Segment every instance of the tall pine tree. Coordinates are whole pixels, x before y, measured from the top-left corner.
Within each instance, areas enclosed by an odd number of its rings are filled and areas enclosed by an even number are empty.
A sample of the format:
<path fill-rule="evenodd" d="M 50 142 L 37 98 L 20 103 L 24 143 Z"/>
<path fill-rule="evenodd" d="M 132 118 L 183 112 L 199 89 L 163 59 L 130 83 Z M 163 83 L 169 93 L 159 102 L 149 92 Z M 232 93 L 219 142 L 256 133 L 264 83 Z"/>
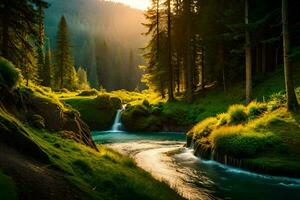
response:
<path fill-rule="evenodd" d="M 42 75 L 43 73 L 43 77 L 42 84 L 43 86 L 50 87 L 51 85 L 51 80 L 52 76 L 51 78 L 52 70 L 52 56 L 50 44 L 49 38 L 48 40 L 47 49 L 45 55 L 45 60 Z"/>
<path fill-rule="evenodd" d="M 55 77 L 56 83 L 58 88 L 62 89 L 63 88 L 71 89 L 71 90 L 75 89 L 76 85 L 74 81 L 76 78 L 76 72 L 74 68 L 74 63 L 71 49 L 71 45 L 68 30 L 66 19 L 63 15 L 59 23 L 59 28 L 57 36 L 57 43 L 56 56 Z"/>

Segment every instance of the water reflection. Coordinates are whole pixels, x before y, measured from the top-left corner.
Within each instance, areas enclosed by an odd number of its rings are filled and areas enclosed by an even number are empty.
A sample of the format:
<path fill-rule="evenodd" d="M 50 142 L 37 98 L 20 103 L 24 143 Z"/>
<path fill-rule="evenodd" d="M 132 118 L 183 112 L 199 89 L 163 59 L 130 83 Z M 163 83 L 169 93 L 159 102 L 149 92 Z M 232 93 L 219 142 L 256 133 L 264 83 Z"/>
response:
<path fill-rule="evenodd" d="M 138 166 L 151 173 L 155 178 L 166 182 L 174 189 L 183 196 L 188 199 L 194 200 L 199 199 L 207 200 L 224 199 L 263 200 L 300 199 L 300 180 L 281 177 L 277 177 L 260 175 L 246 171 L 226 166 L 213 161 L 204 161 L 194 156 L 192 150 L 183 147 L 185 139 L 184 134 L 176 133 L 148 133 L 144 134 L 120 132 L 116 133 L 106 132 L 99 132 L 94 134 L 94 139 L 99 142 L 103 143 L 120 152 L 131 156 L 136 160 Z"/>

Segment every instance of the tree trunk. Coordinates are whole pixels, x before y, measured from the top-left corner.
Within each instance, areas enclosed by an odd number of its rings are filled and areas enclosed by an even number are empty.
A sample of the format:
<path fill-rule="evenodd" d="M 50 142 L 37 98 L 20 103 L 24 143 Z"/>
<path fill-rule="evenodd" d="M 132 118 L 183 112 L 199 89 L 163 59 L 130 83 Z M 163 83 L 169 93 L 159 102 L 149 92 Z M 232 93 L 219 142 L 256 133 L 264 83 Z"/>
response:
<path fill-rule="evenodd" d="M 245 52 L 246 70 L 246 103 L 248 104 L 251 102 L 252 98 L 252 60 L 251 50 L 250 33 L 248 27 L 246 27 L 246 34 L 245 32 L 246 43 Z M 246 26 L 249 24 L 249 1 L 247 0 L 245 0 L 245 22 Z"/>
<path fill-rule="evenodd" d="M 224 91 L 225 92 L 227 91 L 226 78 L 225 63 L 225 59 L 224 44 L 222 43 L 220 43 L 219 48 L 220 63 L 222 70 L 222 79 Z"/>
<path fill-rule="evenodd" d="M 256 74 L 259 74 L 260 70 L 260 51 L 259 44 L 257 44 L 256 49 Z"/>
<path fill-rule="evenodd" d="M 279 49 L 277 46 L 275 54 L 275 71 L 277 71 L 278 67 L 278 59 Z"/>
<path fill-rule="evenodd" d="M 159 29 L 160 31 L 159 26 L 160 22 L 159 17 L 160 17 L 159 10 L 159 6 L 160 8 L 159 3 L 161 1 L 157 0 L 156 11 L 156 26 L 157 42 L 157 58 L 159 58 L 159 54 L 158 53 L 160 45 L 159 36 Z"/>
<path fill-rule="evenodd" d="M 184 7 L 186 14 L 186 24 L 187 28 L 186 33 L 186 41 L 187 43 L 186 48 L 187 46 L 186 52 L 187 66 L 187 95 L 186 93 L 187 100 L 188 102 L 192 102 L 193 98 L 193 72 L 191 58 L 191 36 L 190 11 L 191 13 L 190 8 L 191 4 L 190 0 L 186 0 L 185 2 L 184 0 L 185 5 Z"/>
<path fill-rule="evenodd" d="M 173 73 L 172 58 L 171 35 L 171 3 L 170 1 L 172 0 L 168 0 L 168 59 L 169 77 L 169 82 L 168 95 L 169 97 L 168 101 L 172 101 L 174 100 L 173 87 Z"/>
<path fill-rule="evenodd" d="M 157 61 L 157 65 L 161 64 L 160 63 L 160 27 L 159 29 L 160 21 L 160 15 L 159 10 L 160 4 L 159 6 L 160 1 L 158 0 L 157 0 L 156 11 L 156 31 L 157 45 L 156 43 L 157 47 L 156 56 Z M 162 99 L 164 99 L 165 98 L 164 85 L 161 79 L 160 84 L 160 91 Z"/>
<path fill-rule="evenodd" d="M 267 62 L 266 53 L 266 45 L 264 42 L 262 45 L 262 74 L 264 75 L 266 72 L 266 60 Z"/>
<path fill-rule="evenodd" d="M 202 47 L 201 63 L 201 89 L 204 90 L 205 88 L 205 61 L 204 57 L 205 59 L 205 54 L 204 47 Z"/>
<path fill-rule="evenodd" d="M 180 93 L 180 56 L 178 52 L 177 53 L 177 60 L 176 58 L 177 64 L 177 71 L 176 75 L 177 87 L 177 92 Z"/>
<path fill-rule="evenodd" d="M 299 107 L 295 93 L 293 80 L 293 76 L 292 67 L 290 64 L 289 56 L 290 46 L 289 38 L 288 23 L 288 1 L 286 0 L 282 0 L 282 15 L 283 43 L 283 54 L 284 62 L 285 82 L 287 101 L 287 107 L 289 111 L 294 111 L 298 109 Z"/>

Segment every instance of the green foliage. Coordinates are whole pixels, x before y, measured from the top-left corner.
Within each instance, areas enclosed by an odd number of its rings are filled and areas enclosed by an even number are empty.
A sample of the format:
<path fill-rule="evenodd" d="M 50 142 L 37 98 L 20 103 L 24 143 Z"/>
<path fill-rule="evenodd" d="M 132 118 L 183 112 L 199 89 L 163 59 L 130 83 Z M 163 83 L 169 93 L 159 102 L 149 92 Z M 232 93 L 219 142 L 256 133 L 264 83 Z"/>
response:
<path fill-rule="evenodd" d="M 253 102 L 251 102 L 247 107 L 247 114 L 250 118 L 254 118 L 260 115 L 266 111 L 267 111 L 267 105 L 263 103 Z"/>
<path fill-rule="evenodd" d="M 39 39 L 40 35 L 39 26 L 39 22 L 44 20 L 38 11 L 39 7 L 42 10 L 48 7 L 48 3 L 42 0 L 40 1 L 25 0 L 23 1 L 18 1 L 17 3 L 12 1 L 0 1 L 0 7 L 1 19 L 6 19 L 1 22 L 1 31 L 0 35 L 1 41 L 0 51 L 2 56 L 16 64 L 19 67 L 25 71 L 21 71 L 25 79 L 29 78 L 32 74 L 33 64 L 35 64 L 33 57 L 35 57 L 35 52 L 36 46 L 34 45 Z M 26 78 L 25 74 L 28 75 Z"/>
<path fill-rule="evenodd" d="M 191 129 L 188 133 L 188 135 L 192 136 L 194 140 L 195 140 L 199 139 L 203 137 L 207 137 L 212 132 L 213 128 L 217 125 L 218 121 L 216 118 L 208 118 L 199 123 Z"/>
<path fill-rule="evenodd" d="M 145 99 L 142 104 L 147 107 L 151 106 L 150 105 L 149 101 Z"/>
<path fill-rule="evenodd" d="M 164 122 L 167 120 L 162 116 L 161 115 L 161 109 L 157 107 L 153 107 L 149 106 L 147 107 L 143 105 L 137 105 L 133 106 L 127 106 L 126 110 L 122 113 L 122 121 L 126 129 L 130 130 L 131 131 L 161 131 L 163 128 Z"/>
<path fill-rule="evenodd" d="M 229 123 L 229 115 L 226 113 L 220 113 L 222 114 L 218 114 L 216 117 L 218 120 L 218 125 L 220 126 L 225 125 Z"/>
<path fill-rule="evenodd" d="M 135 117 L 147 116 L 149 114 L 149 110 L 147 109 L 148 108 L 142 105 L 136 105 L 138 106 L 133 106 L 129 108 L 132 110 L 132 115 Z"/>
<path fill-rule="evenodd" d="M 12 63 L 5 59 L 1 57 L 0 58 L 0 86 L 5 87 L 11 89 L 17 86 L 17 85 L 20 81 L 21 77 L 19 70 L 15 68 L 15 67 Z"/>
<path fill-rule="evenodd" d="M 75 90 L 77 87 L 77 76 L 76 71 L 74 67 L 74 60 L 72 55 L 71 46 L 68 29 L 66 20 L 64 16 L 62 16 L 59 25 L 59 29 L 57 35 L 57 42 L 56 59 L 56 63 L 54 71 L 54 75 L 55 83 L 56 87 L 62 89 L 62 88 L 66 88 L 70 90 Z"/>
<path fill-rule="evenodd" d="M 230 106 L 228 110 L 229 119 L 229 123 L 234 124 L 238 124 L 246 121 L 247 119 L 247 113 L 245 111 L 245 107 L 242 105 L 232 105 L 234 106 Z"/>
<path fill-rule="evenodd" d="M 82 67 L 79 67 L 77 71 L 78 83 L 78 89 L 82 90 L 86 90 L 90 88 L 88 81 L 87 74 L 86 70 Z"/>

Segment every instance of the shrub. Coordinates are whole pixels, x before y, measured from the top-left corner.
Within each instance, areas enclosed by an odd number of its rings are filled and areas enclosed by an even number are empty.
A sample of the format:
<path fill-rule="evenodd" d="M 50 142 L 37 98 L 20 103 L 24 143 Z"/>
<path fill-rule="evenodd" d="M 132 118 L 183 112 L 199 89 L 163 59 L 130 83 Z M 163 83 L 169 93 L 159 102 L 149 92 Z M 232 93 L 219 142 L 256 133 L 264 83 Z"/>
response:
<path fill-rule="evenodd" d="M 1 57 L 0 58 L 0 87 L 5 87 L 11 89 L 12 89 L 17 86 L 21 78 L 21 76 L 19 70 L 15 68 L 15 67 L 12 63 L 5 59 Z"/>
<path fill-rule="evenodd" d="M 152 114 L 156 115 L 160 115 L 162 113 L 162 109 L 159 107 L 153 107 L 152 112 Z"/>
<path fill-rule="evenodd" d="M 220 113 L 222 114 L 217 115 L 218 122 L 218 126 L 221 126 L 225 125 L 229 122 L 229 118 L 228 114 L 224 113 Z"/>
<path fill-rule="evenodd" d="M 90 90 L 87 90 L 83 91 L 76 96 L 97 96 L 98 95 L 98 91 L 94 89 Z"/>
<path fill-rule="evenodd" d="M 195 126 L 193 128 L 188 134 L 189 135 L 193 134 L 193 139 L 196 140 L 206 136 L 210 135 L 210 134 L 214 127 L 215 126 L 217 125 L 218 121 L 216 118 L 208 118 L 199 123 Z"/>
<path fill-rule="evenodd" d="M 256 102 L 251 102 L 247 107 L 247 113 L 249 117 L 253 119 L 254 118 L 260 115 L 266 111 L 267 109 L 267 108 L 266 104 L 264 104 Z"/>
<path fill-rule="evenodd" d="M 136 105 L 138 106 L 131 107 L 133 116 L 147 116 L 149 113 L 148 109 L 144 106 L 142 105 Z"/>
<path fill-rule="evenodd" d="M 147 107 L 151 106 L 150 105 L 149 101 L 145 99 L 145 101 L 144 99 L 142 104 Z"/>
<path fill-rule="evenodd" d="M 234 105 L 230 107 L 228 111 L 229 117 L 229 123 L 234 124 L 238 124 L 246 121 L 247 119 L 247 115 L 245 111 L 245 107 L 242 105 Z"/>
<path fill-rule="evenodd" d="M 274 101 L 279 104 L 285 104 L 286 102 L 286 98 L 284 93 L 282 92 L 278 92 L 280 93 L 275 93 L 270 96 L 271 101 Z"/>

